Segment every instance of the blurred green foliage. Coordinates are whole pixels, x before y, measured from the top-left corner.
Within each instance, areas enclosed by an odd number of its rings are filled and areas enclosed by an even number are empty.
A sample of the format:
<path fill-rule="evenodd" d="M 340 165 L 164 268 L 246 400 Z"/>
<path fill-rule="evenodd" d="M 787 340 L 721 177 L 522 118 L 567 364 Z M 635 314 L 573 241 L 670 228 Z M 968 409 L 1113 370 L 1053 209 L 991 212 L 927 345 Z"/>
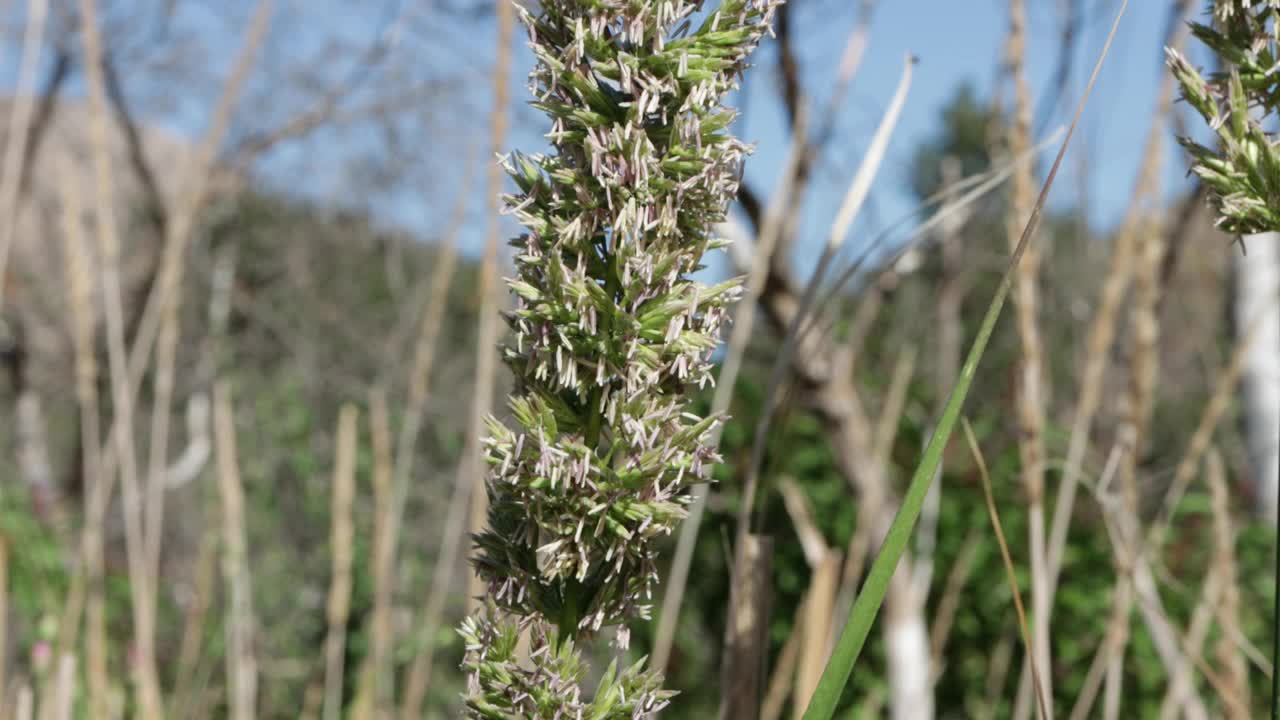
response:
<path fill-rule="evenodd" d="M 321 674 L 325 598 L 330 578 L 330 493 L 336 413 L 346 401 L 361 406 L 354 583 L 346 662 L 348 700 L 355 695 L 371 606 L 372 459 L 369 453 L 368 388 L 380 384 L 390 401 L 393 435 L 402 421 L 406 376 L 436 247 L 379 229 L 368 219 L 258 192 L 221 200 L 189 267 L 177 398 L 201 391 L 211 378 L 198 372 L 209 353 L 234 390 L 262 678 L 261 718 L 295 718 Z M 933 619 L 950 575 L 963 555 L 972 557 L 936 684 L 939 718 L 982 717 L 993 685 L 996 718 L 1009 717 L 1022 656 L 1013 607 L 972 461 L 962 443 L 953 443 L 946 461 L 927 618 Z M 712 718 L 718 704 L 719 658 L 728 594 L 726 561 L 738 496 L 776 338 L 763 326 L 750 346 L 721 446 L 725 459 L 698 543 L 667 686 L 681 692 L 665 718 Z M 396 617 L 398 670 L 413 656 L 412 617 L 423 602 L 464 429 L 474 367 L 476 268 L 464 260 L 454 279 L 402 537 Z M 1212 243 L 1186 251 L 1168 277 L 1162 385 L 1141 468 L 1147 512 L 1162 495 L 1232 344 L 1221 258 L 1227 245 Z M 795 394 L 788 396 L 768 443 L 756 527 L 775 538 L 770 628 L 771 664 L 787 638 L 810 572 L 774 482 L 788 475 L 804 490 L 827 544 L 844 549 L 856 528 L 859 502 L 838 470 L 820 421 Z M 857 278 L 840 301 L 848 311 L 871 292 L 882 293 L 883 306 L 861 352 L 856 375 L 869 413 L 877 417 L 898 355 L 912 347 L 919 359 L 891 455 L 891 479 L 900 486 L 918 458 L 946 389 L 935 381 L 934 299 L 944 270 L 935 250 L 926 248 L 921 269 L 888 285 Z M 1052 407 L 1047 440 L 1051 459 L 1063 457 L 1086 328 L 1109 245 L 1070 214 L 1049 217 L 1038 240 L 1045 255 L 1043 328 L 1048 354 Z M 27 673 L 36 642 L 54 640 L 73 564 L 63 537 L 38 519 L 19 484 L 0 483 L 0 531 L 10 551 L 11 666 Z M 1108 620 L 1114 575 L 1111 545 L 1095 504 L 1085 496 L 1077 505 L 1053 622 L 1056 712 L 1068 713 Z M 1024 597 L 1028 594 L 1025 514 L 1011 407 L 1018 346 L 1007 322 L 998 329 L 967 408 L 986 454 Z M 1267 648 L 1271 631 L 1273 533 L 1250 522 L 1243 448 L 1233 414 L 1214 436 L 1228 462 L 1239 529 L 1237 552 L 1243 632 L 1256 647 Z M 1207 491 L 1199 481 L 1181 505 L 1157 578 L 1165 607 L 1178 627 L 1185 627 L 1198 600 L 1213 546 Z M 958 156 L 965 174 L 989 168 L 990 112 L 972 92 L 962 91 L 943 115 L 938 134 L 913 155 L 910 184 L 921 198 L 940 188 L 942 158 Z M 961 237 L 967 288 L 959 315 L 963 338 L 970 338 L 1007 258 L 1002 199 L 998 194 L 979 204 Z M 166 578 L 176 588 L 190 588 L 200 544 L 218 536 L 218 500 L 207 468 L 205 476 L 173 494 L 166 526 Z M 1168 681 L 1141 621 L 1135 617 L 1125 676 L 1126 718 L 1155 717 Z M 220 588 L 213 597 L 196 674 L 196 690 L 207 718 L 223 713 L 223 597 Z M 130 622 L 117 506 L 109 536 L 109 618 L 115 668 L 126 659 Z M 438 654 L 428 717 L 451 717 L 457 707 L 461 646 L 451 622 L 433 637 Z M 850 717 L 886 686 L 882 640 L 875 633 L 843 700 Z M 233 251 L 236 277 L 226 335 L 210 340 L 207 308 L 218 258 Z M 168 587 L 161 594 L 161 676 L 172 687 L 186 607 Z M 1097 474 L 1116 429 L 1110 406 L 1097 426 L 1085 481 Z M 14 478 L 12 434 L 0 427 L 0 474 Z M 1123 329 L 1107 388 L 1122 387 L 1125 364 Z M 1005 646 L 1012 652 L 1006 677 L 993 677 L 992 659 Z M 635 627 L 632 653 L 647 652 L 652 626 Z M 1250 665 L 1255 707 L 1263 707 L 1263 674 Z M 1214 626 L 1203 654 L 1212 666 L 1219 630 Z M 1196 685 L 1212 707 L 1221 707 L 1199 672 Z M 461 589 L 447 617 L 461 618 Z M 50 430 L 66 438 L 77 430 L 69 423 Z M 1047 486 L 1055 488 L 1059 467 L 1051 462 Z M 186 440 L 175 413 L 175 446 Z M 0 406 L 10 407 L 8 389 L 0 383 Z"/>

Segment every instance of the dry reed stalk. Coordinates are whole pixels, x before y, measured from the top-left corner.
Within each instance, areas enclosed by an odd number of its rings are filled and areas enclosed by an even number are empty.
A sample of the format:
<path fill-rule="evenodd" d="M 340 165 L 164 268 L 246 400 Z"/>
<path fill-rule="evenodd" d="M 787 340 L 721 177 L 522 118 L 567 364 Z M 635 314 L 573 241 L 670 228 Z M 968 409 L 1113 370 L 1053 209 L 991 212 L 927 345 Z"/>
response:
<path fill-rule="evenodd" d="M 798 604 L 791 623 L 792 630 L 779 653 L 770 675 L 760 712 L 760 720 L 778 720 L 781 716 L 784 705 L 794 686 L 797 665 L 802 634 L 803 620 L 808 597 L 806 592 Z"/>
<path fill-rule="evenodd" d="M 1108 662 L 1116 646 L 1122 645 L 1125 641 L 1122 625 L 1124 620 L 1120 592 L 1129 592 L 1128 585 L 1118 586 L 1112 602 L 1112 608 L 1103 640 L 1095 654 L 1087 671 L 1084 682 L 1070 713 L 1069 720 L 1085 720 L 1089 715 L 1095 702 L 1108 668 Z"/>
<path fill-rule="evenodd" d="M 168 467 L 169 427 L 175 376 L 175 368 L 179 331 L 179 303 L 176 299 L 166 305 L 163 311 L 156 352 L 156 362 L 153 380 L 153 398 L 151 410 L 144 512 L 144 542 L 147 571 L 151 579 L 151 587 L 158 588 L 160 576 L 160 560 L 164 518 L 165 482 Z M 154 613 L 158 598 L 154 592 L 148 599 Z"/>
<path fill-rule="evenodd" d="M 778 488 L 783 498 L 785 508 L 792 522 L 807 563 L 812 571 L 821 564 L 830 552 L 821 531 L 814 522 L 807 498 L 792 478 L 783 476 L 778 482 Z"/>
<path fill-rule="evenodd" d="M 454 216 L 432 273 L 430 299 L 425 309 L 413 363 L 408 404 L 399 439 L 395 469 L 393 506 L 387 532 L 392 536 L 392 545 L 384 545 L 394 557 L 394 543 L 398 541 L 398 529 L 413 463 L 414 449 L 427 403 L 430 378 L 456 260 L 457 232 L 465 215 L 470 169 L 468 179 L 461 187 L 454 211 Z M 416 625 L 420 630 L 416 637 L 415 648 L 405 692 L 403 717 L 418 717 L 429 679 L 433 648 L 428 629 L 438 625 L 447 589 L 439 587 L 441 568 L 446 565 L 451 574 L 454 561 L 438 554 L 435 581 L 428 590 L 429 599 Z M 449 517 L 461 513 L 467 498 L 465 490 L 457 485 L 463 480 L 460 473 L 449 506 Z M 453 537 L 452 553 L 456 554 L 462 529 L 452 530 L 448 518 L 442 547 L 447 546 Z M 393 563 L 394 558 L 384 558 L 382 563 Z"/>
<path fill-rule="evenodd" d="M 832 622 L 842 562 L 841 553 L 836 550 L 827 550 L 821 558 L 813 567 L 804 607 L 804 618 L 801 624 L 801 638 L 793 697 L 793 718 L 799 720 L 807 708 L 830 655 L 833 633 Z"/>
<path fill-rule="evenodd" d="M 57 667 L 56 676 L 51 684 L 54 688 L 47 705 L 41 708 L 41 717 L 50 720 L 72 720 L 75 703 L 74 704 L 76 681 L 76 656 L 72 653 L 67 653 L 60 656 Z"/>
<path fill-rule="evenodd" d="M 994 498 L 990 477 L 985 461 L 971 427 L 967 419 L 962 419 L 966 439 L 978 468 L 983 487 L 985 502 L 1006 571 L 1006 578 L 1012 594 L 1019 625 L 1036 691 L 1038 717 L 1042 720 L 1050 716 L 1050 710 L 1047 704 L 1047 697 L 1040 689 L 1045 686 L 1040 677 L 1042 669 L 1048 669 L 1040 664 L 1022 601 L 1015 570 L 1010 554 Z"/>
<path fill-rule="evenodd" d="M 431 378 L 444 317 L 448 306 L 448 292 L 452 283 L 457 255 L 457 235 L 465 216 L 473 164 L 469 160 L 458 195 L 449 227 L 440 244 L 430 278 L 429 290 L 416 342 L 408 380 L 409 391 L 396 444 L 391 493 L 385 521 L 381 526 L 382 539 L 378 541 L 378 554 L 375 560 L 375 573 L 391 578 L 395 566 L 404 508 L 406 502 L 416 454 L 417 441 L 428 404 Z"/>
<path fill-rule="evenodd" d="M 1060 577 L 1066 542 L 1092 428 L 1102 400 L 1103 380 L 1109 361 L 1122 302 L 1139 258 L 1139 235 L 1145 207 L 1159 196 L 1160 174 L 1164 143 L 1164 124 L 1172 113 L 1173 79 L 1167 75 L 1162 82 L 1127 212 L 1117 235 L 1086 343 L 1080 387 L 1069 438 L 1067 456 L 1058 489 L 1049 531 L 1047 552 L 1049 605 L 1045 614 L 1046 623 L 1051 621 L 1052 603 Z M 1191 4 L 1188 0 L 1179 0 L 1172 8 L 1166 45 L 1175 46 L 1180 42 L 1186 17 Z M 1027 676 L 1024 672 L 1019 688 L 1017 719 L 1024 720 L 1027 716 Z"/>
<path fill-rule="evenodd" d="M 253 650 L 255 633 L 252 606 L 251 581 L 247 558 L 243 492 L 238 464 L 232 401 L 227 381 L 221 380 L 214 384 L 214 404 L 215 436 L 219 486 L 222 504 L 223 534 L 223 574 L 229 590 L 226 648 L 227 675 L 229 690 L 229 720 L 253 720 L 256 714 L 257 668 Z"/>
<path fill-rule="evenodd" d="M 888 468 L 891 453 L 900 428 L 910 383 L 914 375 L 917 351 L 915 346 L 908 346 L 898 353 L 873 438 L 872 453 L 872 461 L 884 468 Z"/>
<path fill-rule="evenodd" d="M 415 652 L 405 684 L 405 689 L 399 714 L 400 720 L 419 720 L 422 715 L 422 707 L 430 682 L 433 665 L 436 636 L 450 591 L 455 568 L 469 516 L 468 511 L 471 488 L 466 474 L 459 468 L 447 507 L 441 545 L 436 557 L 427 600 L 415 624 Z"/>
<path fill-rule="evenodd" d="M 1057 495 L 1050 532 L 1048 549 L 1051 590 L 1055 590 L 1060 574 L 1066 540 L 1092 426 L 1102 399 L 1103 377 L 1109 363 L 1111 346 L 1114 341 L 1119 310 L 1132 274 L 1136 248 L 1136 238 L 1142 218 L 1143 209 L 1152 198 L 1158 197 L 1159 178 L 1164 144 L 1164 123 L 1172 108 L 1173 83 L 1170 77 L 1163 80 L 1127 212 L 1117 236 L 1087 340 L 1078 400 L 1072 424 L 1066 461 Z M 1183 23 L 1190 6 L 1189 0 L 1178 0 L 1170 26 L 1174 34 L 1166 38 L 1166 44 L 1172 46 L 1178 43 Z"/>
<path fill-rule="evenodd" d="M 1161 290 L 1159 273 L 1166 247 L 1163 230 L 1154 218 L 1148 218 L 1148 225 L 1138 238 L 1135 269 L 1135 296 L 1132 313 L 1131 328 L 1134 339 L 1129 386 L 1125 397 L 1124 416 L 1119 432 L 1124 448 L 1119 475 L 1121 503 L 1129 524 L 1137 524 L 1139 516 L 1138 461 L 1154 404 L 1156 379 L 1159 371 L 1158 346 L 1160 327 L 1157 309 Z M 1104 697 L 1104 716 L 1111 720 L 1119 716 L 1125 649 L 1116 646 L 1110 655 Z M 1140 556 L 1138 532 L 1135 526 L 1131 538 L 1127 528 L 1117 521 L 1120 543 L 1131 546 L 1124 550 L 1127 556 L 1117 568 L 1121 573 L 1120 583 L 1126 587 L 1136 580 L 1129 574 L 1136 571 Z M 1130 614 L 1126 606 L 1135 597 L 1133 592 L 1122 592 L 1118 612 L 1127 639 Z"/>
<path fill-rule="evenodd" d="M 931 663 L 935 670 L 935 679 L 941 675 L 941 665 L 947 641 L 962 599 L 963 588 L 972 574 L 980 545 L 977 541 L 977 529 L 971 529 L 962 545 L 961 552 L 951 567 L 936 609 L 933 622 L 930 628 L 930 649 Z"/>
<path fill-rule="evenodd" d="M 183 280 L 184 261 L 197 215 L 207 192 L 216 154 L 224 136 L 241 89 L 253 64 L 255 54 L 265 37 L 272 7 L 272 0 L 261 0 L 214 112 L 211 122 L 193 163 L 186 169 L 176 211 L 165 228 L 164 255 L 157 288 L 160 292 L 157 308 L 159 326 L 155 354 L 154 397 L 151 410 L 151 433 L 149 439 L 149 460 L 144 514 L 145 552 L 149 581 L 145 598 L 153 617 L 158 597 L 160 546 L 162 541 L 169 430 L 177 348 L 180 332 L 181 287 Z M 139 334 L 148 321 L 145 308 Z"/>
<path fill-rule="evenodd" d="M 768 274 L 768 270 L 781 230 L 783 210 L 789 207 L 806 144 L 807 114 L 802 106 L 796 114 L 791 145 L 773 196 L 767 208 L 755 252 L 734 317 L 712 404 L 711 416 L 725 416 L 729 411 L 737 378 L 754 325 L 757 304 Z M 709 492 L 708 484 L 700 483 L 693 488 L 687 517 L 680 527 L 677 546 L 668 578 L 659 615 L 650 667 L 658 672 L 664 672 L 669 660 L 692 559 Z M 712 431 L 710 444 L 718 448 L 724 424 L 718 424 Z"/>
<path fill-rule="evenodd" d="M 37 716 L 39 720 L 70 720 L 74 702 L 76 672 L 76 655 L 74 649 L 65 651 L 55 648 L 53 658 L 57 658 L 53 677 L 45 683 L 41 693 Z M 67 634 L 73 633 L 76 628 L 72 628 Z M 63 644 L 59 641 L 54 648 Z"/>
<path fill-rule="evenodd" d="M 488 496 L 484 489 L 485 466 L 481 444 L 486 432 L 484 419 L 492 410 L 496 373 L 499 309 L 505 302 L 506 294 L 499 281 L 499 246 L 502 229 L 500 220 L 504 174 L 500 166 L 491 160 L 488 167 L 487 188 L 489 226 L 480 268 L 479 290 L 480 304 L 477 338 L 476 385 L 462 467 L 471 488 L 469 527 L 473 533 L 482 533 L 487 516 Z M 493 101 L 490 142 L 492 155 L 502 155 L 505 143 L 509 98 L 508 81 L 515 10 L 510 2 L 500 2 L 497 7 L 498 26 L 496 54 L 493 72 Z M 476 612 L 486 591 L 485 582 L 473 571 L 469 571 L 465 609 L 470 617 Z"/>
<path fill-rule="evenodd" d="M 1002 636 L 992 652 L 991 659 L 988 664 L 987 682 L 984 691 L 984 720 L 992 720 L 995 716 L 995 711 L 999 698 L 1000 693 L 1006 681 L 1009 667 L 1011 663 L 1015 641 L 1007 634 Z"/>
<path fill-rule="evenodd" d="M 1068 720 L 1083 720 L 1091 711 L 1106 672 L 1113 646 L 1124 642 L 1124 627 L 1119 594 L 1124 590 L 1124 585 L 1118 579 L 1112 599 L 1111 612 L 1102 640 L 1093 657 L 1080 692 L 1077 696 Z M 1118 469 L 1123 452 L 1119 441 L 1113 445 L 1096 487 L 1103 488 L 1109 487 Z M 1112 550 L 1118 557 L 1122 550 L 1116 545 Z M 1119 572 L 1120 564 L 1117 558 L 1116 567 Z"/>
<path fill-rule="evenodd" d="M 448 506 L 440 551 L 437 556 L 427 600 L 418 623 L 415 652 L 406 681 L 399 717 L 403 720 L 419 720 L 430 681 L 434 657 L 435 633 L 442 616 L 457 557 L 467 528 L 481 531 L 487 508 L 484 484 L 484 464 L 480 456 L 484 417 L 492 406 L 496 366 L 494 347 L 498 338 L 498 244 L 501 231 L 499 207 L 502 185 L 501 168 L 491 161 L 487 173 L 490 223 L 480 269 L 479 288 L 481 303 L 477 338 L 476 383 L 466 441 Z M 493 78 L 494 104 L 491 116 L 491 150 L 500 155 L 505 141 L 508 97 L 507 78 L 514 21 L 513 9 L 509 3 L 499 3 L 497 45 Z M 483 590 L 480 577 L 469 572 L 466 602 L 468 614 L 476 607 Z"/>
<path fill-rule="evenodd" d="M 855 24 L 846 39 L 837 72 L 837 76 L 824 113 L 825 121 L 817 137 L 818 144 L 824 142 L 829 138 L 835 121 L 839 116 L 847 90 L 860 67 L 869 41 L 869 32 L 872 17 L 877 4 L 876 0 L 861 0 Z M 816 153 L 819 148 L 810 143 L 808 151 Z"/>
<path fill-rule="evenodd" d="M 758 720 L 761 707 L 765 665 L 768 653 L 768 633 L 769 603 L 772 574 L 773 541 L 769 537 L 753 534 L 748 536 L 743 548 L 744 567 L 740 582 L 750 591 L 737 593 L 729 609 L 728 622 L 729 652 L 722 666 L 722 690 L 719 720 Z"/>
<path fill-rule="evenodd" d="M 4 703 L 5 691 L 7 687 L 7 661 L 9 594 L 9 543 L 6 535 L 0 534 L 0 704 Z M 6 718 L 6 713 L 0 709 L 0 720 Z"/>
<path fill-rule="evenodd" d="M 1216 566 L 1210 569 L 1202 588 L 1200 598 L 1192 614 L 1191 621 L 1183 638 L 1183 659 L 1173 670 L 1166 692 L 1161 704 L 1160 720 L 1175 720 L 1183 713 L 1183 706 L 1193 680 L 1192 672 L 1193 664 L 1188 658 L 1200 659 L 1202 648 L 1221 597 L 1224 585 L 1220 567 Z"/>
<path fill-rule="evenodd" d="M 856 370 L 861 351 L 866 345 L 866 340 L 878 317 L 884 301 L 884 292 L 878 283 L 872 283 L 859 301 L 857 308 L 850 319 L 847 337 L 844 345 L 847 350 L 847 355 L 851 373 Z"/>
<path fill-rule="evenodd" d="M 1229 407 L 1253 344 L 1272 309 L 1269 304 L 1258 312 L 1250 322 L 1244 333 L 1238 336 L 1227 365 L 1219 375 L 1212 394 L 1202 411 L 1201 417 L 1184 453 L 1177 466 L 1159 514 L 1148 533 L 1146 542 L 1151 550 L 1158 551 L 1163 544 L 1177 507 L 1194 477 L 1196 468 L 1200 466 L 1210 446 L 1215 431 Z M 1280 293 L 1272 292 L 1273 303 L 1280 299 Z"/>
<path fill-rule="evenodd" d="M 31 688 L 28 684 L 24 683 L 18 690 L 15 706 L 14 720 L 33 720 L 34 708 L 34 694 Z"/>
<path fill-rule="evenodd" d="M 62 161 L 54 169 L 59 180 L 64 261 L 75 369 L 75 389 L 80 421 L 80 444 L 83 449 L 83 478 L 88 492 L 81 541 L 81 566 L 72 578 L 63 625 L 68 631 L 59 635 L 59 654 L 71 651 L 78 630 L 82 606 L 87 605 L 86 622 L 87 687 L 89 716 L 97 720 L 105 717 L 107 705 L 107 644 L 106 640 L 103 553 L 103 526 L 113 482 L 101 472 L 100 410 L 97 386 L 98 372 L 94 339 L 93 281 L 90 269 L 92 262 L 82 222 L 83 207 L 77 180 Z"/>
<path fill-rule="evenodd" d="M 1046 546 L 1044 496 L 1045 452 L 1044 431 L 1046 409 L 1043 361 L 1043 345 L 1039 324 L 1039 288 L 1040 254 L 1035 243 L 1030 243 L 1016 271 L 1017 278 L 1012 299 L 1016 311 L 1021 353 L 1016 395 L 1022 480 L 1027 496 L 1033 634 L 1028 640 L 1029 656 L 1042 670 L 1039 675 L 1040 702 L 1046 720 L 1052 720 L 1052 684 L 1049 609 L 1052 602 Z M 1014 84 L 1015 107 L 1014 120 L 1009 133 L 1009 153 L 1016 158 L 1029 149 L 1032 117 L 1030 93 L 1024 67 L 1026 48 L 1026 18 L 1024 0 L 1010 0 L 1010 27 L 1007 45 L 1007 62 Z M 1030 216 L 1035 200 L 1034 168 L 1027 163 L 1018 167 L 1013 176 L 1007 232 L 1011 252 L 1017 246 L 1026 217 Z"/>
<path fill-rule="evenodd" d="M 201 541 L 196 564 L 193 597 L 185 615 L 183 632 L 179 647 L 172 704 L 174 717 L 184 717 L 190 710 L 192 687 L 197 667 L 200 660 L 207 614 L 213 599 L 217 556 L 217 532 L 212 528 L 206 528 Z"/>
<path fill-rule="evenodd" d="M 136 401 L 149 362 L 151 350 L 157 342 L 170 303 L 180 302 L 179 292 L 185 267 L 184 260 L 198 213 L 207 197 L 216 155 L 229 126 L 236 101 L 252 67 L 257 50 L 265 39 L 275 0 L 259 0 L 242 43 L 212 114 L 209 125 L 193 159 L 184 172 L 175 208 L 165 227 L 164 245 L 158 275 L 144 306 L 127 360 L 127 385 L 130 403 Z M 123 429 L 121 418 L 115 418 L 108 432 L 103 461 L 105 475 L 112 475 L 120 459 L 112 449 L 117 447 L 116 439 Z M 88 75 L 102 77 L 101 59 Z"/>
<path fill-rule="evenodd" d="M 27 145 L 31 134 L 29 130 L 35 101 L 34 89 L 48 10 L 48 0 L 28 0 L 19 71 L 4 144 L 4 161 L 0 173 L 0 311 L 2 311 L 7 295 L 5 284 L 8 276 L 8 263 L 17 229 L 24 161 L 27 154 Z"/>
<path fill-rule="evenodd" d="M 1097 684 L 1106 676 L 1103 717 L 1114 718 L 1119 716 L 1122 695 L 1119 674 L 1123 672 L 1123 659 L 1128 641 L 1130 616 L 1136 602 L 1157 655 L 1173 677 L 1186 660 L 1173 625 L 1164 610 L 1147 557 L 1142 552 L 1138 518 L 1132 511 L 1132 489 L 1121 487 L 1120 498 L 1109 495 L 1107 489 L 1116 475 L 1131 471 L 1126 466 L 1133 451 L 1134 427 L 1130 425 L 1121 429 L 1122 435 L 1113 448 L 1095 493 L 1112 543 L 1117 575 L 1111 616 L 1105 638 L 1086 677 L 1085 686 L 1073 709 L 1072 717 L 1085 717 L 1097 693 Z M 1208 715 L 1203 702 L 1192 688 L 1183 695 L 1184 711 L 1189 720 L 1206 720 Z M 1193 658 L 1209 678 L 1212 673 L 1197 656 Z"/>
<path fill-rule="evenodd" d="M 379 388 L 370 392 L 370 422 L 373 453 L 374 531 L 372 559 L 374 580 L 373 614 L 371 631 L 372 645 L 365 669 L 369 683 L 370 699 L 374 718 L 386 718 L 394 693 L 394 683 L 392 659 L 392 604 L 394 588 L 394 563 L 381 562 L 382 558 L 391 556 L 391 550 L 384 545 L 395 541 L 388 529 L 392 498 L 393 454 L 389 414 L 385 392 Z"/>
<path fill-rule="evenodd" d="M 136 651 L 135 672 L 139 695 L 139 716 L 145 720 L 154 720 L 164 715 L 154 650 L 155 624 L 149 575 L 145 556 L 141 492 L 135 453 L 133 396 L 128 378 L 128 352 L 126 346 L 120 264 L 121 249 L 115 213 L 107 131 L 107 115 L 102 65 L 104 56 L 99 33 L 95 0 L 79 0 L 90 101 L 91 151 L 95 177 L 95 206 L 101 256 L 100 263 L 107 329 L 109 372 L 114 413 L 115 443 L 122 486 L 128 572 L 130 582 Z"/>
<path fill-rule="evenodd" d="M 325 662 L 323 704 L 323 720 L 339 720 L 342 712 L 343 668 L 352 583 L 352 560 L 354 544 L 354 525 L 352 516 L 355 494 L 355 468 L 357 448 L 357 421 L 358 411 L 354 405 L 346 404 L 340 409 L 337 427 L 331 513 L 331 539 L 332 573 L 326 612 L 328 627 L 325 645 Z"/>
<path fill-rule="evenodd" d="M 1114 629 L 1113 639 L 1107 646 L 1104 658 L 1103 717 L 1107 720 L 1118 720 L 1122 700 L 1123 666 L 1130 635 L 1130 624 L 1135 595 L 1133 578 L 1136 559 L 1130 553 L 1121 537 L 1115 544 L 1115 564 L 1117 575 L 1112 621 Z M 1131 511 L 1135 504 L 1134 481 L 1126 482 L 1128 489 L 1123 491 L 1125 511 Z M 1136 450 L 1131 428 L 1126 439 L 1120 442 L 1128 448 L 1122 452 L 1124 456 L 1132 455 Z M 1112 536 L 1118 539 L 1122 530 L 1112 529 Z M 1108 526 L 1114 525 L 1114 521 L 1109 521 Z"/>
<path fill-rule="evenodd" d="M 1223 668 L 1223 681 L 1228 695 L 1235 700 L 1231 704 L 1233 708 L 1245 707 L 1246 713 L 1228 716 L 1235 720 L 1247 720 L 1249 699 L 1248 664 L 1232 638 L 1243 633 L 1240 629 L 1240 597 L 1235 556 L 1235 535 L 1229 509 L 1229 490 L 1227 486 L 1223 460 L 1216 448 L 1210 448 L 1206 463 L 1206 479 L 1211 492 L 1214 535 L 1214 568 L 1221 574 L 1223 585 L 1221 600 L 1216 607 L 1217 621 L 1223 632 L 1215 651 L 1219 665 Z"/>
<path fill-rule="evenodd" d="M 959 231 L 967 220 L 967 216 L 959 216 L 949 220 L 940 226 L 938 244 L 941 257 L 942 278 L 935 304 L 938 332 L 938 345 L 935 368 L 935 385 L 939 388 L 954 387 L 961 365 L 963 334 L 961 311 L 967 287 L 963 271 L 963 255 L 959 240 Z M 962 170 L 959 160 L 949 156 L 942 160 L 942 176 L 948 202 L 955 200 Z M 935 413 L 940 414 L 945 402 L 940 397 Z"/>

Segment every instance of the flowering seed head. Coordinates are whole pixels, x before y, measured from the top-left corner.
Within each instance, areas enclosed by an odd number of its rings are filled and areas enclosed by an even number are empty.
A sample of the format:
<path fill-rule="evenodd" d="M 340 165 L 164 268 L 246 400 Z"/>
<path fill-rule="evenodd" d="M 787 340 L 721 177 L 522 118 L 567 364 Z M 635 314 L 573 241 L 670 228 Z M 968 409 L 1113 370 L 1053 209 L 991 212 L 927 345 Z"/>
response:
<path fill-rule="evenodd" d="M 488 462 L 489 526 L 477 539 L 477 571 L 489 582 L 491 610 L 464 626 L 472 684 L 467 701 L 474 717 L 649 717 L 667 702 L 657 677 L 633 668 L 607 677 L 585 716 L 572 642 L 602 628 L 646 616 L 656 572 L 654 540 L 670 533 L 685 514 L 690 484 L 705 479 L 719 458 L 710 442 L 716 420 L 689 413 L 688 389 L 711 381 L 711 355 L 739 289 L 736 281 L 708 287 L 690 278 L 708 251 L 725 244 L 712 233 L 738 189 L 742 162 L 750 149 L 727 131 L 736 113 L 721 103 L 747 66 L 747 58 L 768 29 L 778 0 L 723 0 L 716 10 L 688 0 L 543 0 L 536 13 L 518 6 L 537 63 L 529 78 L 535 106 L 548 115 L 551 154 L 513 153 L 501 160 L 518 191 L 505 199 L 507 210 L 525 227 L 515 246 L 514 309 L 504 316 L 512 333 L 501 353 L 517 379 L 509 426 L 491 419 L 484 447 Z M 533 627 L 535 651 L 546 665 L 529 674 L 489 647 L 506 647 L 514 622 Z M 556 712 L 536 704 L 556 696 Z"/>
<path fill-rule="evenodd" d="M 1182 98 L 1198 112 L 1217 136 L 1217 149 L 1208 148 L 1186 137 L 1179 140 L 1193 160 L 1192 170 L 1210 190 L 1210 200 L 1218 214 L 1217 225 L 1231 234 L 1248 234 L 1280 230 L 1280 160 L 1274 134 L 1265 130 L 1260 119 L 1280 106 L 1280 21 L 1280 0 L 1217 0 L 1214 4 L 1214 24 L 1191 23 L 1191 32 L 1220 58 L 1222 70 L 1207 76 L 1198 71 L 1180 52 L 1166 49 L 1168 66 L 1181 87 Z"/>

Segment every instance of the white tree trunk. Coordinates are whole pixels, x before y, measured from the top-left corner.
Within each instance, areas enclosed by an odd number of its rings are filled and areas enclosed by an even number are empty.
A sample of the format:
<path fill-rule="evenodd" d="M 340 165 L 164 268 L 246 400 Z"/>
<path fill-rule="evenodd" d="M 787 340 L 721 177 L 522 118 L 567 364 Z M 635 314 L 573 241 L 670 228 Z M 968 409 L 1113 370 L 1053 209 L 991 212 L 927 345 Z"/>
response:
<path fill-rule="evenodd" d="M 923 600 L 915 591 L 907 566 L 900 564 L 891 582 L 901 591 L 895 594 L 894 603 L 886 603 L 883 630 L 885 638 L 891 701 L 891 715 L 894 720 L 933 720 L 935 713 L 930 661 L 930 644 Z"/>
<path fill-rule="evenodd" d="M 1280 306 L 1275 302 L 1280 280 L 1280 233 L 1266 233 L 1243 238 L 1248 254 L 1235 252 L 1236 280 L 1235 316 L 1237 332 L 1245 333 L 1257 318 L 1262 318 L 1255 338 L 1246 358 L 1242 384 L 1248 445 L 1251 459 L 1254 494 L 1257 508 L 1269 519 L 1275 520 L 1277 511 L 1277 485 L 1280 468 Z"/>

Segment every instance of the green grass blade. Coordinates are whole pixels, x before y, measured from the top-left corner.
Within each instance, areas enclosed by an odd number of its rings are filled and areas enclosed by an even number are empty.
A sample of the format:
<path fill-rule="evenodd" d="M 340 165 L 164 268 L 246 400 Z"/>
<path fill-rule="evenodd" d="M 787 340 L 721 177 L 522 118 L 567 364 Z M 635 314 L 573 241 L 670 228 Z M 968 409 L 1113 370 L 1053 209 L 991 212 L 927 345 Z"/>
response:
<path fill-rule="evenodd" d="M 909 540 L 945 448 L 955 427 L 977 369 L 1003 308 L 1013 281 L 1013 270 L 1017 267 L 1038 224 L 1046 199 L 1128 4 L 1125 0 L 1120 9 L 1072 122 L 1001 282 L 990 304 L 936 428 L 912 477 L 900 509 L 890 527 L 826 667 L 802 720 L 830 720 L 885 596 L 892 576 Z"/>

